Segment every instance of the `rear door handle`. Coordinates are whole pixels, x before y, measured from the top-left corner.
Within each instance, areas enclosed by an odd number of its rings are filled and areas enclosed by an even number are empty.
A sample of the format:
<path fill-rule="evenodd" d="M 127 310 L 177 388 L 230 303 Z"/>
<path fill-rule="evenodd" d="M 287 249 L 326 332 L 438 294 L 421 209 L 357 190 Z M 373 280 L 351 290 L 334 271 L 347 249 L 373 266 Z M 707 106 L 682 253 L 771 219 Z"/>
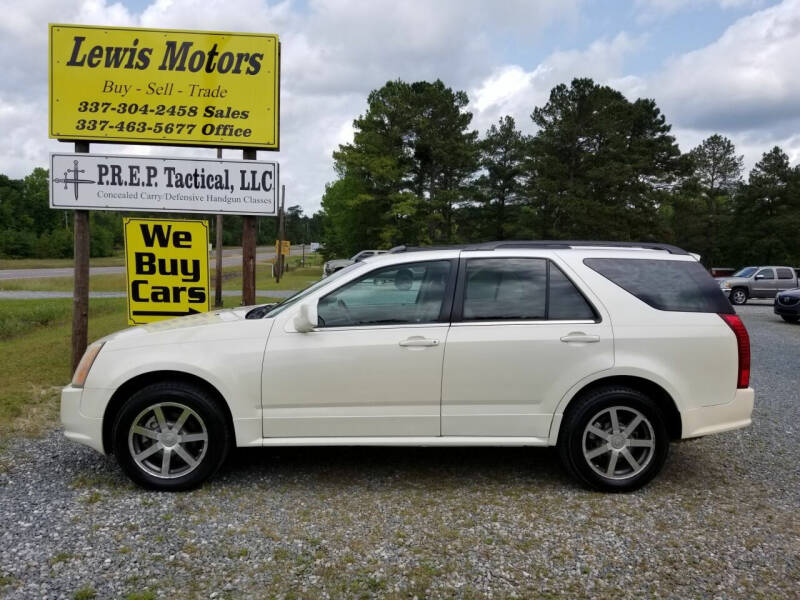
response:
<path fill-rule="evenodd" d="M 431 339 L 418 336 L 413 336 L 415 337 L 410 337 L 405 340 L 399 342 L 399 345 L 403 347 L 430 347 L 439 345 L 439 339 Z"/>
<path fill-rule="evenodd" d="M 582 332 L 572 332 L 560 338 L 561 342 L 572 343 L 595 343 L 600 341 L 600 335 L 589 335 Z"/>

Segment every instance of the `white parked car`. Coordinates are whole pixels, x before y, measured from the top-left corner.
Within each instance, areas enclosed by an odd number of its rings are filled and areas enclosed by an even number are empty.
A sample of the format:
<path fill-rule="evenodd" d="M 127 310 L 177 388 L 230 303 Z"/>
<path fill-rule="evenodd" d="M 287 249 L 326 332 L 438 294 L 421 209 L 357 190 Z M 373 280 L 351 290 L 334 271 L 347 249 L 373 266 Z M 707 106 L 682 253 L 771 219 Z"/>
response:
<path fill-rule="evenodd" d="M 200 484 L 219 468 L 231 447 L 364 445 L 423 446 L 557 446 L 565 467 L 587 486 L 608 491 L 629 491 L 644 485 L 662 469 L 671 440 L 697 437 L 750 425 L 755 392 L 749 387 L 749 341 L 745 327 L 713 279 L 691 255 L 671 246 L 566 242 L 497 242 L 452 249 L 399 249 L 351 265 L 268 310 L 245 308 L 211 312 L 120 331 L 91 344 L 62 397 L 61 414 L 67 437 L 106 453 L 113 452 L 128 476 L 145 487 L 180 491 Z"/>

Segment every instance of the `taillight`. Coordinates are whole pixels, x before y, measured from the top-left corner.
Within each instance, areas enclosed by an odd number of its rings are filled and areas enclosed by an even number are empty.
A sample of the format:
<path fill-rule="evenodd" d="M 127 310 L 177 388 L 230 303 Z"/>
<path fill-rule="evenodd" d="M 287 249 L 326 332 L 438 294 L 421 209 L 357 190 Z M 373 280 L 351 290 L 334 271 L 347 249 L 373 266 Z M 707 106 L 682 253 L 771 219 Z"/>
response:
<path fill-rule="evenodd" d="M 732 330 L 736 337 L 738 352 L 738 366 L 737 387 L 741 389 L 749 387 L 750 365 L 750 345 L 748 333 L 740 317 L 734 314 L 719 314 Z"/>

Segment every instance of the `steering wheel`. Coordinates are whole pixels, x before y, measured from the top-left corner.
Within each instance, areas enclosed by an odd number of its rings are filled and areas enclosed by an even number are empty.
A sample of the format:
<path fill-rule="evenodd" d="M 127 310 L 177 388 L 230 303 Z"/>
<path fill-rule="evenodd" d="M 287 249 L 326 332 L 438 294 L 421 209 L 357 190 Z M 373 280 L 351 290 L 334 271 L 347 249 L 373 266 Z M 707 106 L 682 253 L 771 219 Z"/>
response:
<path fill-rule="evenodd" d="M 348 321 L 352 323 L 354 322 L 352 315 L 343 299 L 339 298 L 337 300 L 337 306 L 338 306 L 342 309 L 346 316 Z"/>

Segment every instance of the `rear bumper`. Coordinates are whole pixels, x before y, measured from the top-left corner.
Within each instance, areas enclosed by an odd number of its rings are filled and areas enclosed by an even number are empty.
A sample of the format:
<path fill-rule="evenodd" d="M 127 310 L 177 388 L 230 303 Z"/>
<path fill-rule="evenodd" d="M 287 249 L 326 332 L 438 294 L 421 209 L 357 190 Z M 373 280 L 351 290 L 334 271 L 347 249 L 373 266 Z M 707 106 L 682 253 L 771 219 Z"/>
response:
<path fill-rule="evenodd" d="M 730 403 L 703 407 L 682 412 L 682 438 L 693 438 L 742 428 L 750 425 L 754 403 L 754 391 L 751 387 L 746 389 L 737 389 L 734 398 Z"/>
<path fill-rule="evenodd" d="M 105 453 L 102 441 L 102 418 L 93 418 L 85 416 L 81 411 L 81 402 L 83 390 L 69 385 L 62 389 L 60 414 L 65 436 L 69 439 L 88 446 L 100 452 Z"/>

